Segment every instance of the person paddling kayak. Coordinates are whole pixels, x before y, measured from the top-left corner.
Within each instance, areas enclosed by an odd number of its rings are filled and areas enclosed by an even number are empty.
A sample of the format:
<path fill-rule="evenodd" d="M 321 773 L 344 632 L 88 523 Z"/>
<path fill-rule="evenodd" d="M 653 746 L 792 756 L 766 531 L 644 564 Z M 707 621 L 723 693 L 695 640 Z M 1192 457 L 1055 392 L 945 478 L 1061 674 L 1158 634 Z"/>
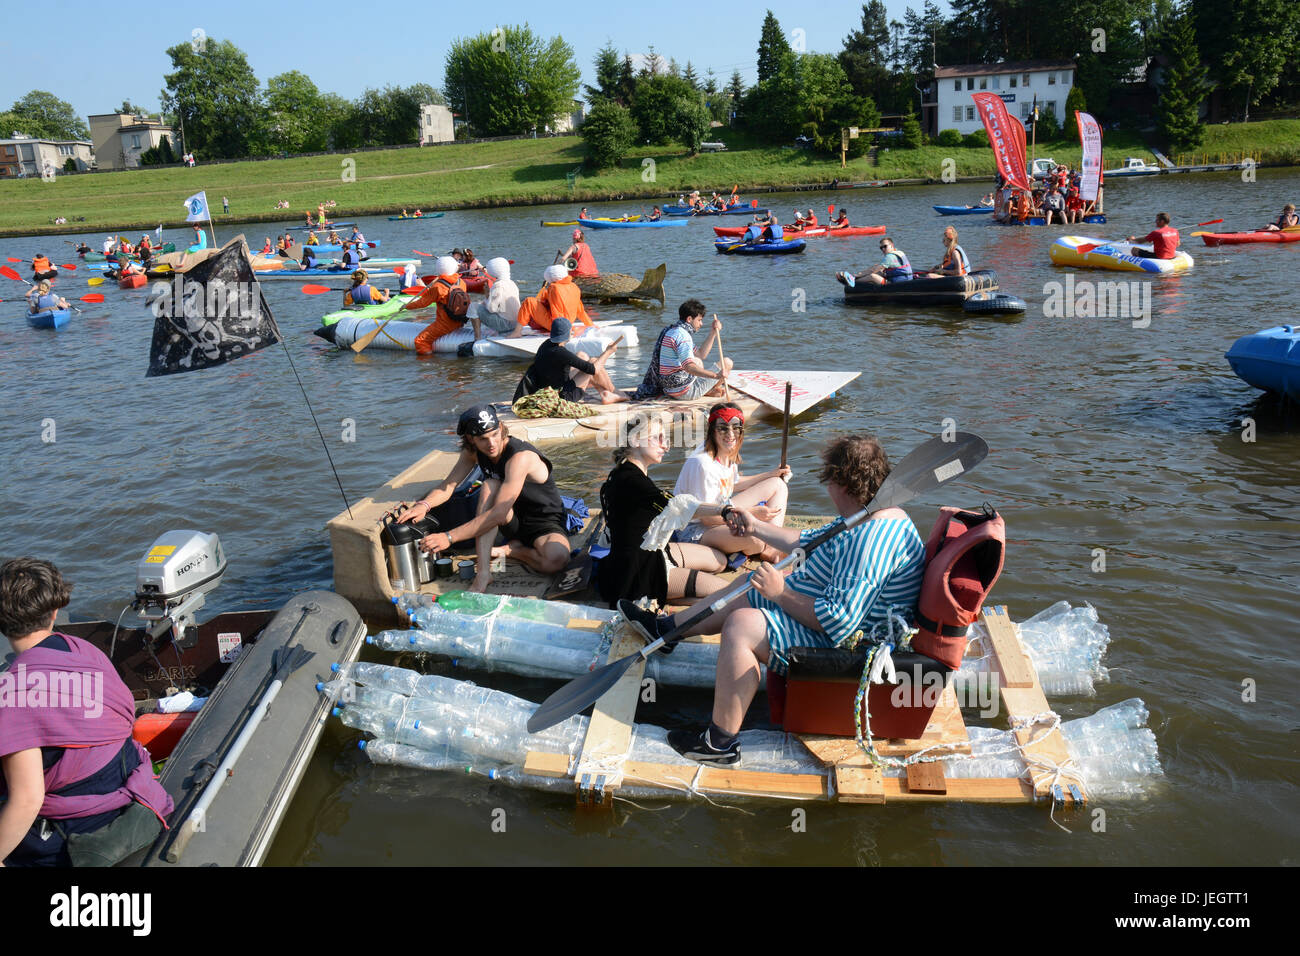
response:
<path fill-rule="evenodd" d="M 390 296 L 386 290 L 375 289 L 369 284 L 367 271 L 359 269 L 352 273 L 352 287 L 344 294 L 344 306 L 377 304 L 387 302 Z"/>
<path fill-rule="evenodd" d="M 1273 222 L 1268 224 L 1264 229 L 1268 231 L 1279 231 L 1300 226 L 1300 216 L 1297 216 L 1294 204 L 1288 203 L 1283 207 L 1282 214 Z"/>
<path fill-rule="evenodd" d="M 1151 249 L 1133 247 L 1131 254 L 1139 257 L 1159 259 L 1171 259 L 1175 258 L 1179 240 L 1179 232 L 1170 226 L 1170 217 L 1166 212 L 1159 212 L 1156 217 L 1156 228 L 1140 240 L 1133 236 L 1127 237 L 1129 242 L 1147 242 L 1153 244 Z"/>

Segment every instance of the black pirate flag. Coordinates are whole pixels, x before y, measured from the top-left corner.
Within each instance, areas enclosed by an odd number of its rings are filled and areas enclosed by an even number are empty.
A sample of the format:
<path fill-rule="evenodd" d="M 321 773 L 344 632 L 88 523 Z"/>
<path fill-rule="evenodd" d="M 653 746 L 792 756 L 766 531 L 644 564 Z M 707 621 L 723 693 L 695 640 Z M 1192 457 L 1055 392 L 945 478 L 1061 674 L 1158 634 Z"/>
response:
<path fill-rule="evenodd" d="M 282 336 L 258 284 L 243 236 L 239 236 L 183 273 L 175 273 L 167 292 L 151 300 L 155 318 L 148 378 L 217 366 L 281 341 Z"/>

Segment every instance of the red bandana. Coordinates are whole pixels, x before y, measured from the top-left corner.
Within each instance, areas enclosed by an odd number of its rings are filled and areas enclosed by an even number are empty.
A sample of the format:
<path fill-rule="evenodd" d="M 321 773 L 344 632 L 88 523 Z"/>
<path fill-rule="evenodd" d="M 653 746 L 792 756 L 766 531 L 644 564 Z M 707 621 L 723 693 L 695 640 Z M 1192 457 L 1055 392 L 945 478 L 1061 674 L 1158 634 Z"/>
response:
<path fill-rule="evenodd" d="M 724 422 L 738 421 L 743 425 L 744 419 L 743 412 L 738 409 L 730 408 L 720 408 L 711 412 L 708 419 L 710 426 L 720 420 Z"/>

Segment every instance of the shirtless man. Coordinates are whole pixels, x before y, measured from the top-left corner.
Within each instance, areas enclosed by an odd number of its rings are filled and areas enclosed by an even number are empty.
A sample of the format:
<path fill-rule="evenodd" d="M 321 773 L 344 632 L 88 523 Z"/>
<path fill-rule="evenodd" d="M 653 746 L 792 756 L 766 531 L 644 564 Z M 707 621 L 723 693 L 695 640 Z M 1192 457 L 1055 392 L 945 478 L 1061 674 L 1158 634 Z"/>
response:
<path fill-rule="evenodd" d="M 514 558 L 540 574 L 554 574 L 567 564 L 570 554 L 563 504 L 553 478 L 551 462 L 532 445 L 510 435 L 490 406 L 473 406 L 460 415 L 457 431 L 463 445 L 459 459 L 443 482 L 397 516 L 399 522 L 425 519 L 431 510 L 449 499 L 458 485 L 478 466 L 484 474 L 484 485 L 480 492 L 477 516 L 464 524 L 425 536 L 417 544 L 424 552 L 439 553 L 451 550 L 454 542 L 476 541 L 476 575 L 470 591 L 485 592 L 491 582 L 491 559 L 501 557 Z M 507 541 L 503 546 L 493 546 L 499 529 Z"/>

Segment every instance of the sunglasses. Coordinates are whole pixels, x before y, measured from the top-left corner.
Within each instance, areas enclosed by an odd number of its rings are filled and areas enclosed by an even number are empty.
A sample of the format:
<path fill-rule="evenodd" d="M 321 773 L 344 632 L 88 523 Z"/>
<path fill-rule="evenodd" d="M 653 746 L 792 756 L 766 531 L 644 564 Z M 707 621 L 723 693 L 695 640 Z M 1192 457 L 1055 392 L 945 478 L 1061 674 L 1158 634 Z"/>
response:
<path fill-rule="evenodd" d="M 731 423 L 717 422 L 714 426 L 716 431 L 730 431 L 738 434 L 743 432 L 745 425 L 738 423 Z"/>

